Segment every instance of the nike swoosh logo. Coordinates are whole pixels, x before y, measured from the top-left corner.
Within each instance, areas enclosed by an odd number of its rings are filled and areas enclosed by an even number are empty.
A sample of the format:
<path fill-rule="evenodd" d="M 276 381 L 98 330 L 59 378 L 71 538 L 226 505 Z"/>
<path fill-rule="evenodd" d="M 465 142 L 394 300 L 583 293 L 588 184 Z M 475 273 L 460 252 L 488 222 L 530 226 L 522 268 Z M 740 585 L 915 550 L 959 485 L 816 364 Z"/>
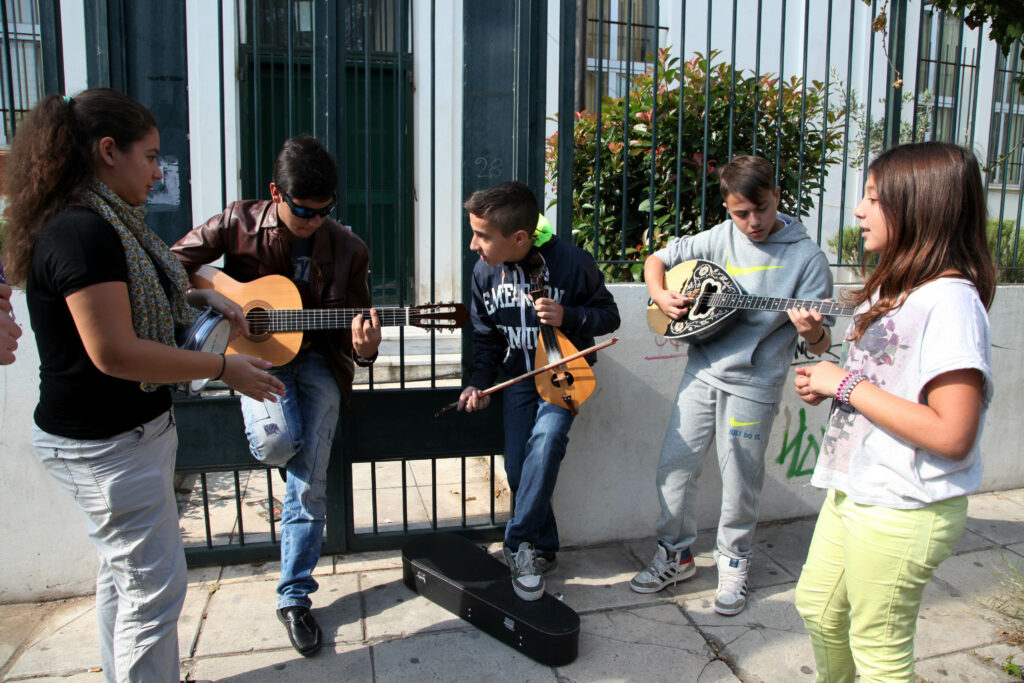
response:
<path fill-rule="evenodd" d="M 732 266 L 727 257 L 726 270 L 730 276 L 736 276 L 749 274 L 760 271 L 767 270 L 784 268 L 784 265 L 765 266 L 739 267 Z"/>
<path fill-rule="evenodd" d="M 731 427 L 738 427 L 749 426 L 753 425 L 760 424 L 761 421 L 747 422 L 738 422 L 734 417 L 730 417 L 730 421 L 729 423 Z"/>

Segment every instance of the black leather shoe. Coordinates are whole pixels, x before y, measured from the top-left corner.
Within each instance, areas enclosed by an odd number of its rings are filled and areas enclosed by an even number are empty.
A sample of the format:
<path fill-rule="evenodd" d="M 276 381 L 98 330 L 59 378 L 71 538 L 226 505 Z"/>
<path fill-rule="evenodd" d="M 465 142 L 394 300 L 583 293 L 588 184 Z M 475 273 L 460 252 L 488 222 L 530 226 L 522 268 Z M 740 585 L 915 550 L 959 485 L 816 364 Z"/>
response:
<path fill-rule="evenodd" d="M 310 657 L 314 655 L 321 649 L 322 641 L 322 631 L 308 608 L 297 606 L 291 606 L 276 610 L 278 618 L 285 626 L 291 643 L 298 653 L 305 657 Z"/>

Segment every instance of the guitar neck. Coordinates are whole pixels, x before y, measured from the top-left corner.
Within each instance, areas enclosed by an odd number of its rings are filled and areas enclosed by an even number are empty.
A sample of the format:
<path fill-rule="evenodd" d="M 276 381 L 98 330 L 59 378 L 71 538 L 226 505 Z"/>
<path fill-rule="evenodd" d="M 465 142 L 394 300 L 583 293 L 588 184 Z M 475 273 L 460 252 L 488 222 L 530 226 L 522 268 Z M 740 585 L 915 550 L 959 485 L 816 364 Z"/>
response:
<path fill-rule="evenodd" d="M 750 295 L 723 293 L 715 293 L 708 298 L 707 305 L 717 307 L 780 312 L 792 308 L 800 308 L 815 309 L 825 315 L 850 316 L 854 315 L 855 307 L 835 302 L 828 301 L 756 296 Z M 697 301 L 704 297 L 699 296 Z"/>
<path fill-rule="evenodd" d="M 353 319 L 361 313 L 366 319 L 370 318 L 370 308 L 342 308 L 340 309 L 274 309 L 251 313 L 248 317 L 251 323 L 266 322 L 266 332 L 281 332 L 344 329 L 349 328 Z M 410 307 L 375 307 L 382 326 L 403 326 L 411 324 Z"/>

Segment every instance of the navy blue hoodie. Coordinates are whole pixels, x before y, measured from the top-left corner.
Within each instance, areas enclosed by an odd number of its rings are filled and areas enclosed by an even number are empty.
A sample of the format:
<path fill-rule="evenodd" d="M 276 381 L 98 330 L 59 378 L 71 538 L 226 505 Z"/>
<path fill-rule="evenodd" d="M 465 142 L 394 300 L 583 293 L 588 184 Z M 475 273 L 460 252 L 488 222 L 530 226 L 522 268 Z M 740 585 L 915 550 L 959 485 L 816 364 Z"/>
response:
<path fill-rule="evenodd" d="M 605 285 L 603 276 L 591 255 L 575 246 L 553 237 L 540 247 L 533 247 L 522 261 L 489 266 L 482 260 L 475 265 L 472 283 L 473 361 L 468 385 L 484 390 L 493 384 L 500 364 L 510 378 L 533 369 L 539 328 L 537 316 L 530 298 L 530 269 L 527 264 L 534 253 L 540 252 L 548 271 L 548 287 L 545 295 L 564 306 L 563 321 L 560 329 L 579 350 L 593 346 L 595 336 L 611 333 L 619 327 L 620 319 L 616 303 Z M 594 353 L 586 357 L 590 363 L 594 364 Z"/>

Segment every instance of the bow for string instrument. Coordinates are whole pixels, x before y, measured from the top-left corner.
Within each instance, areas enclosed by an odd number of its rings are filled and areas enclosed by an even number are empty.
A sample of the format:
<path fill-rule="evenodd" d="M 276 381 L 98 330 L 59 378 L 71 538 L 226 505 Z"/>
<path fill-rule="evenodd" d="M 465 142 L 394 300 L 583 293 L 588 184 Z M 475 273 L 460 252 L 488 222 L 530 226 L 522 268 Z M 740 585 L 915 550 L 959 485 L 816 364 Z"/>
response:
<path fill-rule="evenodd" d="M 619 338 L 612 338 L 571 355 L 563 358 L 551 364 L 534 369 L 516 377 L 502 382 L 480 392 L 480 396 L 485 396 L 495 393 L 524 380 L 552 370 L 559 365 L 585 356 L 615 344 Z M 446 405 L 433 415 L 438 417 L 457 408 L 459 404 L 458 399 Z"/>
<path fill-rule="evenodd" d="M 549 403 L 567 409 L 575 416 L 580 407 L 594 392 L 595 376 L 586 358 L 580 357 L 568 359 L 579 352 L 563 333 L 555 327 L 538 322 L 539 330 L 535 362 L 535 367 L 553 366 L 550 371 L 537 374 L 535 378 L 536 387 L 541 398 Z M 547 296 L 548 270 L 541 253 L 534 251 L 529 262 L 532 296 L 534 300 Z"/>

